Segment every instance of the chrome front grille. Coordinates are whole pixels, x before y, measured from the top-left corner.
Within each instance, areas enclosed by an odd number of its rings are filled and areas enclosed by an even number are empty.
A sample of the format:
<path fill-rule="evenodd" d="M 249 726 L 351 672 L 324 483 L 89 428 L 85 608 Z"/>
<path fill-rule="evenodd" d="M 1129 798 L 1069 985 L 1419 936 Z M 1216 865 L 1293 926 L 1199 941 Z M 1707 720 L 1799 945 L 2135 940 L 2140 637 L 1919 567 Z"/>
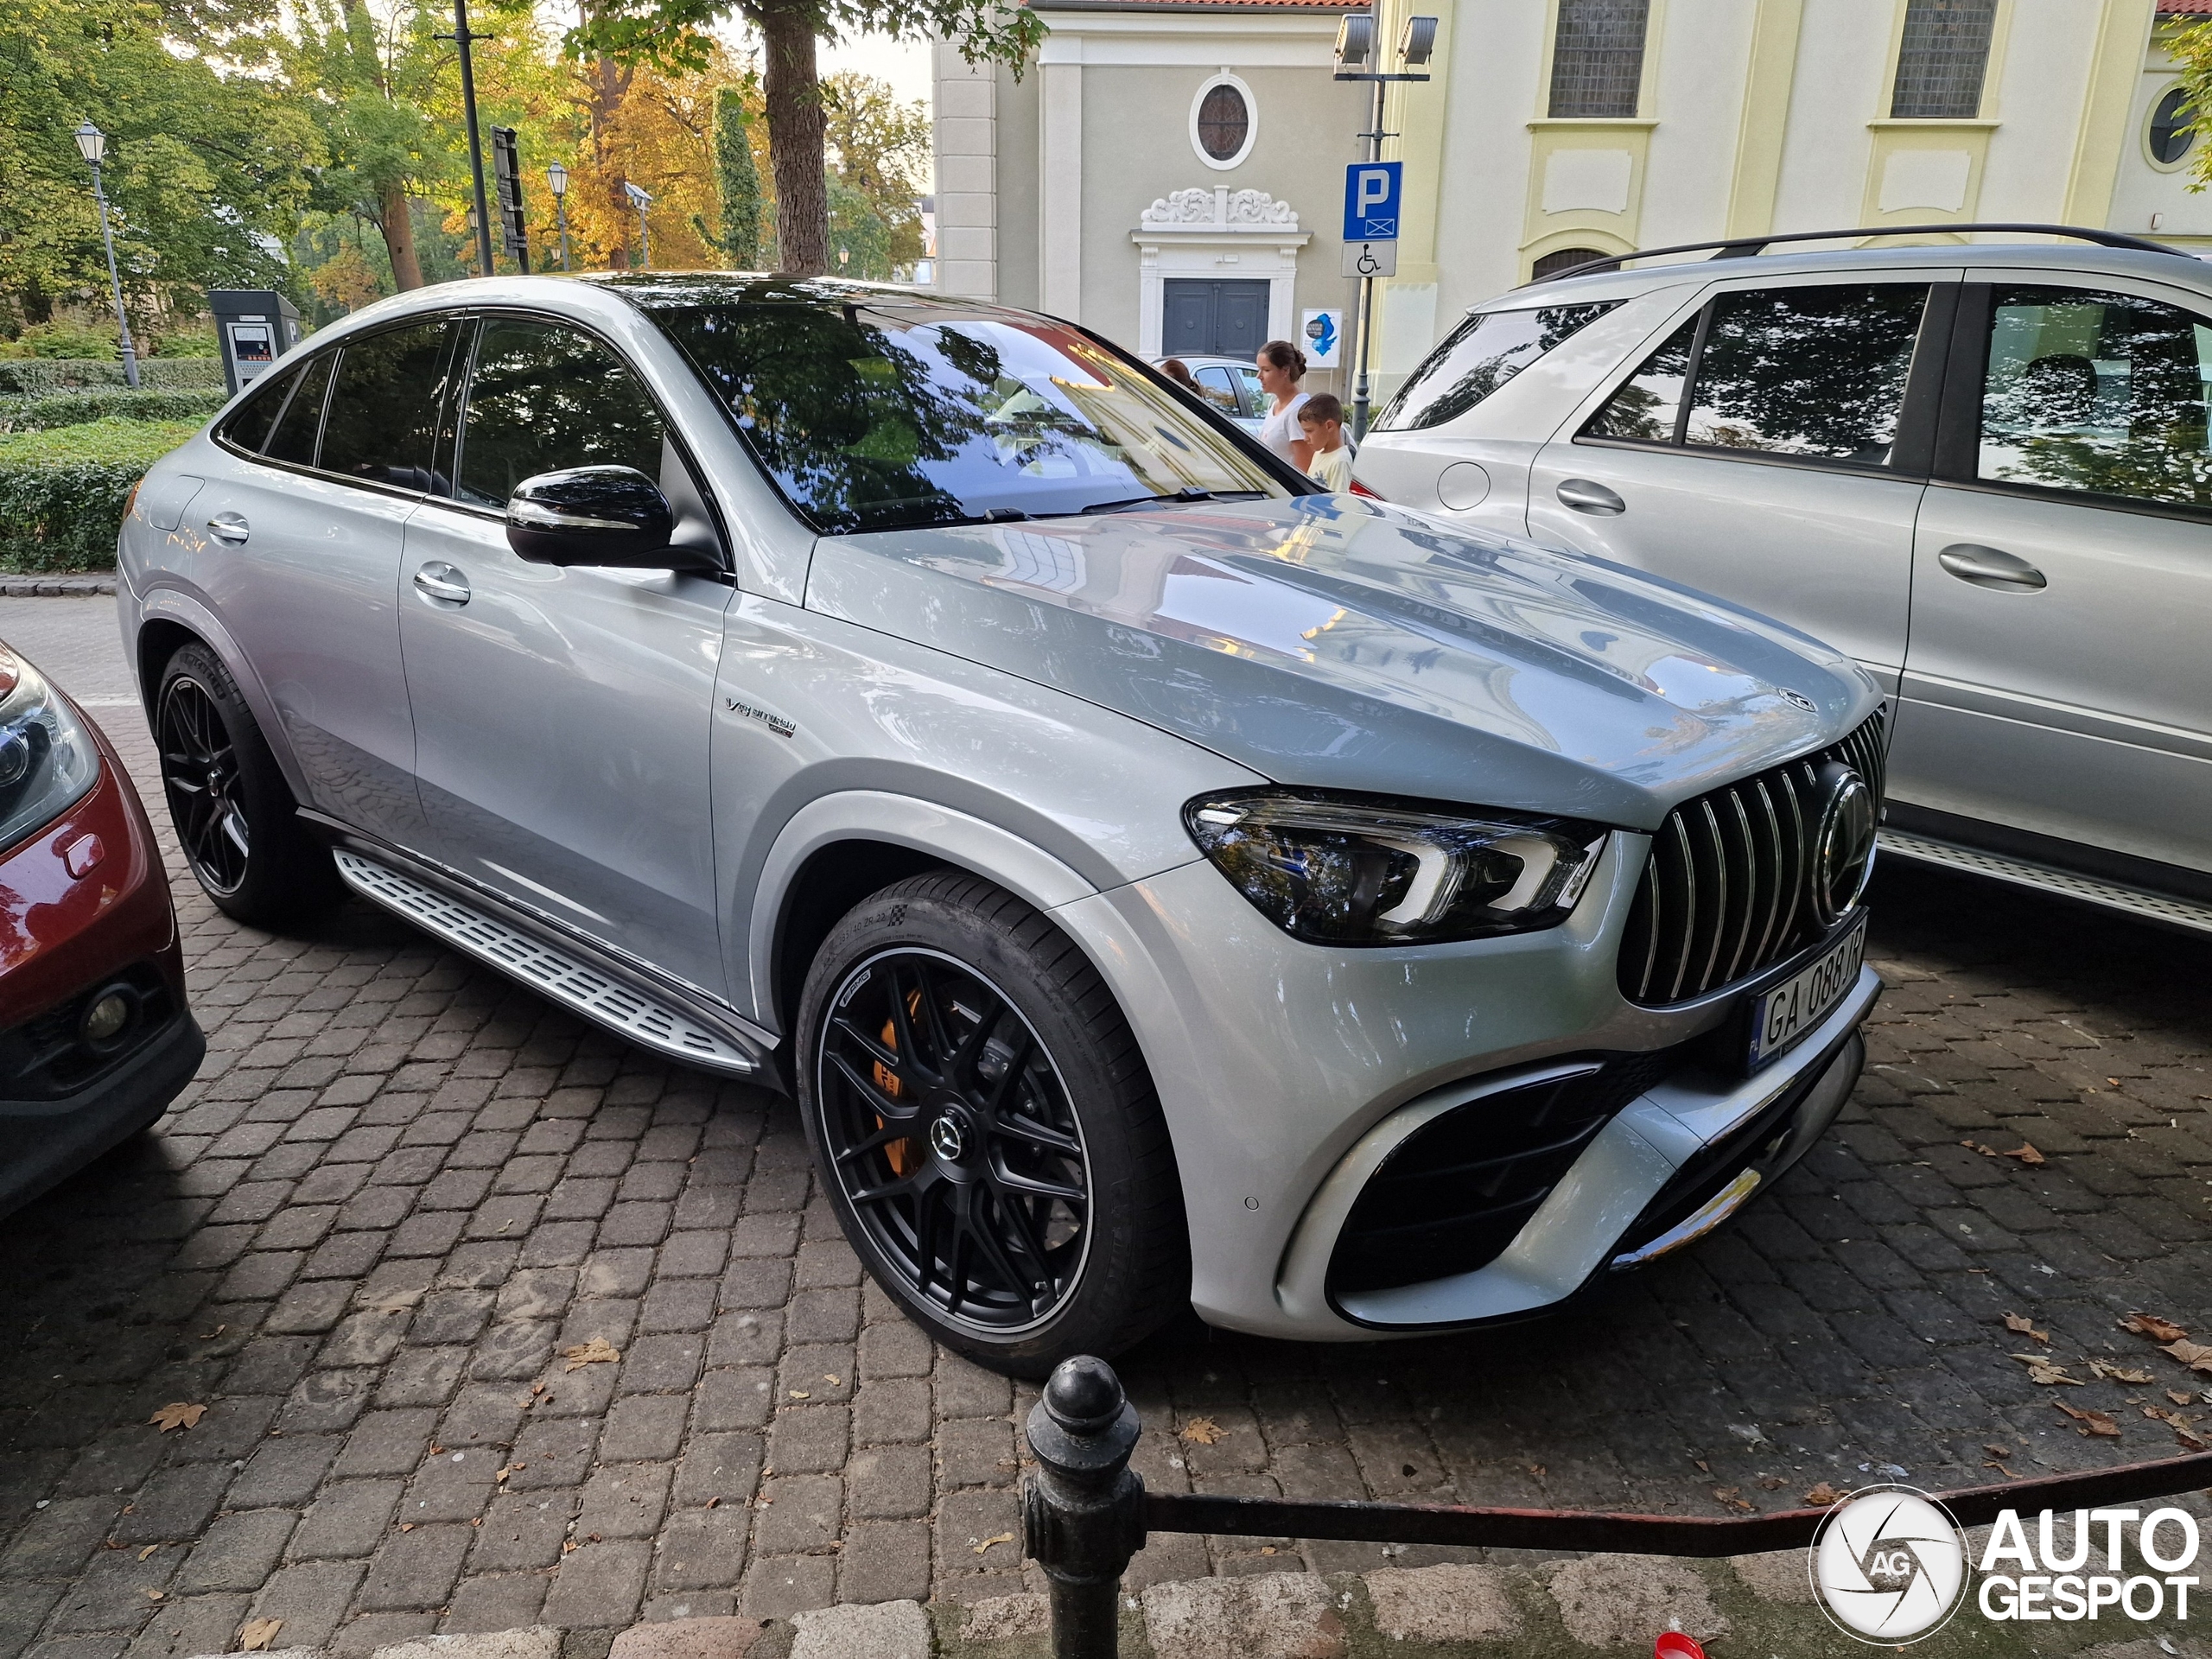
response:
<path fill-rule="evenodd" d="M 1821 810 L 1819 769 L 1836 760 L 1857 770 L 1880 809 L 1885 759 L 1885 711 L 1881 710 L 1830 747 L 1708 792 L 1676 807 L 1655 836 L 1623 939 L 1618 976 L 1624 996 L 1638 1004 L 1658 1007 L 1700 996 L 1786 959 L 1817 939 L 1824 928 L 1813 901 L 1813 862 Z"/>

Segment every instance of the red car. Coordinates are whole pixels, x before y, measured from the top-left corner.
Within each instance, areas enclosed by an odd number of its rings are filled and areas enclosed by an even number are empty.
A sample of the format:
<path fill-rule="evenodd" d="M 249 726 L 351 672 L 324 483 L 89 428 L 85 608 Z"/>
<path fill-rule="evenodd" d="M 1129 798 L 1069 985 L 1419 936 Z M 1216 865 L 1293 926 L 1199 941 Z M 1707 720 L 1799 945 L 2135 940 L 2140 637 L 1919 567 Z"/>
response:
<path fill-rule="evenodd" d="M 181 953 L 168 880 L 148 819 L 119 758 L 99 728 L 26 659 L 0 643 L 0 1212 L 15 1208 L 157 1120 L 196 1071 L 207 1045 L 187 1005 Z"/>

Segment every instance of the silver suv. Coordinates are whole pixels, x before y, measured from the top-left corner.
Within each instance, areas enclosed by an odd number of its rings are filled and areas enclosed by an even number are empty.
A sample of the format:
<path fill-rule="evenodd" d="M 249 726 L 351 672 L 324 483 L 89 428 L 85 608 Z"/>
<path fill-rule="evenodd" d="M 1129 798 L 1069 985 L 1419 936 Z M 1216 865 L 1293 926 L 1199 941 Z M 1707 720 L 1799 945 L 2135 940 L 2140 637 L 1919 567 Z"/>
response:
<path fill-rule="evenodd" d="M 1862 1064 L 1858 1027 L 1879 986 L 1860 959 L 1883 760 L 1880 694 L 1847 656 L 1668 584 L 1317 488 L 1147 366 L 1052 319 L 867 286 L 712 276 L 461 283 L 380 303 L 305 343 L 143 480 L 121 537 L 121 624 L 157 736 L 168 801 L 197 879 L 231 914 L 282 925 L 349 888 L 653 1052 L 793 1095 L 830 1203 L 870 1272 L 912 1317 L 955 1348 L 1012 1371 L 1122 1346 L 1185 1304 L 1219 1324 L 1292 1338 L 1356 1338 L 1522 1317 L 1709 1230 L 1790 1164 L 1834 1116 Z"/>
<path fill-rule="evenodd" d="M 1896 696 L 1885 848 L 2199 927 L 2212 927 L 2212 266 L 2113 232 L 2054 231 L 2105 245 L 1978 245 L 1756 254 L 1739 242 L 1712 259 L 1602 271 L 1519 289 L 1478 309 L 1421 365 L 1378 422 L 1360 454 L 1360 479 L 1393 502 L 1609 559 L 1722 595 L 1844 648 Z"/>

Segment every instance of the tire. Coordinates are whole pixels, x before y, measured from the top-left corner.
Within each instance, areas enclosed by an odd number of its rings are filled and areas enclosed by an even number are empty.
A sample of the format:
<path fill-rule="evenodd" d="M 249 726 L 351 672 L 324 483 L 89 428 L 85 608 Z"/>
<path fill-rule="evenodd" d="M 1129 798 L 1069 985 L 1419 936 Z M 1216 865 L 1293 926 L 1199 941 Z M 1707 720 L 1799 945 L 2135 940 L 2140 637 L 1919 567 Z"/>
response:
<path fill-rule="evenodd" d="M 332 856 L 299 820 L 295 800 L 265 740 L 219 658 L 204 644 L 180 647 L 162 668 L 155 704 L 154 731 L 164 789 L 175 832 L 200 887 L 219 909 L 244 924 L 274 931 L 310 921 L 329 910 L 343 894 Z"/>
<path fill-rule="evenodd" d="M 903 880 L 862 901 L 833 928 L 810 966 L 800 1003 L 797 1066 L 802 1116 L 821 1179 L 845 1234 L 879 1285 L 938 1340 L 988 1369 L 1038 1378 L 1071 1354 L 1115 1355 L 1188 1306 L 1189 1268 L 1182 1196 L 1166 1124 L 1137 1042 L 1102 979 L 1071 942 L 1033 908 L 987 881 L 957 872 Z"/>

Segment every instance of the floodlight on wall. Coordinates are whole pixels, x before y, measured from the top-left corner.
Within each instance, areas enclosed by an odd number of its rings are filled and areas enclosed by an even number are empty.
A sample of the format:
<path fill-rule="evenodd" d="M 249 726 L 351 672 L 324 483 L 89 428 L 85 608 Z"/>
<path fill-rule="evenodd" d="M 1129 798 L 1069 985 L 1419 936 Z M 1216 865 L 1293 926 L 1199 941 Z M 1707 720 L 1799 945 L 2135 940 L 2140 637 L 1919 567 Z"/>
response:
<path fill-rule="evenodd" d="M 1335 47 L 1336 65 L 1339 70 L 1356 70 L 1366 65 L 1373 54 L 1375 43 L 1375 17 L 1371 12 L 1356 11 L 1344 13 L 1341 18 Z"/>
<path fill-rule="evenodd" d="M 1400 49 L 1402 68 L 1414 69 L 1426 66 L 1433 55 L 1438 27 L 1438 19 L 1433 16 L 1413 16 L 1407 19 L 1401 36 Z"/>

